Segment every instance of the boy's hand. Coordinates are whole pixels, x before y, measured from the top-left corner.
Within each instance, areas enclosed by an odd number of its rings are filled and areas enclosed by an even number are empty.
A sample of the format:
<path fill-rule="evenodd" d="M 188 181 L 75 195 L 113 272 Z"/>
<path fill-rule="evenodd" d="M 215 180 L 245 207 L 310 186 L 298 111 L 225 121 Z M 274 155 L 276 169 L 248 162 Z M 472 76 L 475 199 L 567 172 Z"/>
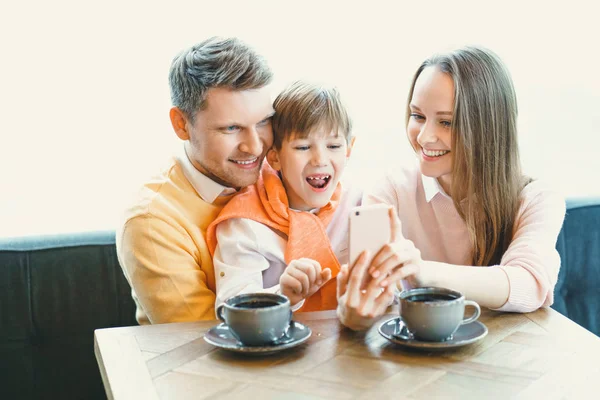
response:
<path fill-rule="evenodd" d="M 280 278 L 280 289 L 282 294 L 289 298 L 291 305 L 293 306 L 302 300 L 309 297 L 320 289 L 327 281 L 331 279 L 332 271 L 328 268 L 322 270 L 319 262 L 306 258 L 300 259 L 291 261 Z"/>

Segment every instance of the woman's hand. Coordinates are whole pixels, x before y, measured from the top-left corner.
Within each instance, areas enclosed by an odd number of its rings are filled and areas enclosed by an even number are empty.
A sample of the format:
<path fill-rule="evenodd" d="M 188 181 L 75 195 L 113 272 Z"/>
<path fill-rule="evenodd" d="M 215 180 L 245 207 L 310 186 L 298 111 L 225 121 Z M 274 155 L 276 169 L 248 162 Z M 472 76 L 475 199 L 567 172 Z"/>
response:
<path fill-rule="evenodd" d="M 322 270 L 320 263 L 314 260 L 305 258 L 291 261 L 280 278 L 280 289 L 282 294 L 288 297 L 292 306 L 309 297 L 319 290 L 325 283 L 331 279 L 332 271 L 328 268 Z"/>
<path fill-rule="evenodd" d="M 380 284 L 372 280 L 368 284 L 365 290 L 361 290 L 360 286 L 367 272 L 367 252 L 362 252 L 350 270 L 347 264 L 343 265 L 337 277 L 337 293 L 338 303 L 337 314 L 342 324 L 353 330 L 362 330 L 370 327 L 380 317 L 384 314 L 388 306 L 392 303 L 394 294 L 394 287 L 391 285 L 383 289 Z"/>
<path fill-rule="evenodd" d="M 378 253 L 373 259 L 369 268 L 368 272 L 372 279 L 383 287 L 391 285 L 398 286 L 403 279 L 407 280 L 412 287 L 422 287 L 425 283 L 424 274 L 426 267 L 423 262 L 420 252 L 415 246 L 413 242 L 405 238 L 402 234 L 401 223 L 397 215 L 392 207 L 390 207 L 390 220 L 392 227 L 391 231 L 392 237 L 391 243 L 384 245 Z"/>
<path fill-rule="evenodd" d="M 343 266 L 337 278 L 338 288 L 338 307 L 337 312 L 342 324 L 354 330 L 361 330 L 369 327 L 380 317 L 384 314 L 388 306 L 392 303 L 395 289 L 399 288 L 402 280 L 406 279 L 412 287 L 419 287 L 425 284 L 424 274 L 428 267 L 421 258 L 420 251 L 414 246 L 413 242 L 404 238 L 401 229 L 401 223 L 393 208 L 390 207 L 390 217 L 392 238 L 391 243 L 384 245 L 368 266 L 367 263 L 368 255 L 365 251 L 360 255 L 355 264 L 349 269 L 347 265 Z M 361 291 L 360 286 L 365 274 L 370 275 L 366 288 Z"/>

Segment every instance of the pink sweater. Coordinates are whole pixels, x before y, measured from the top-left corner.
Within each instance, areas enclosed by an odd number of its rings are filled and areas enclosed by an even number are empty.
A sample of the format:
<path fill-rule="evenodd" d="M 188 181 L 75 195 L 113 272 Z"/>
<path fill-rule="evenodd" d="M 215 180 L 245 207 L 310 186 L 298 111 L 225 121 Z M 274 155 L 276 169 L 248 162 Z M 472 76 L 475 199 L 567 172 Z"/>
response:
<path fill-rule="evenodd" d="M 565 203 L 563 198 L 539 181 L 534 181 L 523 189 L 521 205 L 515 223 L 515 234 L 512 242 L 502 258 L 500 264 L 489 268 L 499 268 L 506 273 L 510 286 L 509 300 L 497 311 L 530 312 L 542 306 L 550 306 L 553 302 L 553 290 L 557 281 L 560 264 L 560 256 L 554 247 L 565 216 Z M 395 169 L 393 173 L 387 175 L 381 184 L 365 196 L 364 203 L 386 203 L 394 206 L 402 223 L 402 230 L 405 237 L 413 242 L 421 252 L 423 260 L 435 261 L 459 265 L 471 265 L 471 255 L 472 249 L 466 225 L 459 215 L 451 199 L 433 178 L 424 177 L 419 171 L 418 166 Z"/>

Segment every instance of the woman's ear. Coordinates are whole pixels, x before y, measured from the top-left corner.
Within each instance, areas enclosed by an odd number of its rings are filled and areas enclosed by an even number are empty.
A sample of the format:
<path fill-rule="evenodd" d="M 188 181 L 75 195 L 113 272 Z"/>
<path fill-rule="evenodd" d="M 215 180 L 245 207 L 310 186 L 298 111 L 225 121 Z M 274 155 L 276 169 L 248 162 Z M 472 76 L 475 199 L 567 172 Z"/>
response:
<path fill-rule="evenodd" d="M 172 126 L 176 134 L 180 139 L 185 141 L 190 139 L 190 135 L 187 126 L 187 119 L 184 113 L 177 107 L 172 107 L 169 114 Z"/>
<path fill-rule="evenodd" d="M 347 148 L 346 157 L 349 158 L 351 154 L 355 141 L 356 137 L 352 137 L 349 142 Z"/>
<path fill-rule="evenodd" d="M 268 150 L 266 157 L 269 164 L 274 170 L 280 171 L 281 169 L 281 164 L 279 159 L 279 155 L 277 151 L 274 147 L 273 147 Z"/>

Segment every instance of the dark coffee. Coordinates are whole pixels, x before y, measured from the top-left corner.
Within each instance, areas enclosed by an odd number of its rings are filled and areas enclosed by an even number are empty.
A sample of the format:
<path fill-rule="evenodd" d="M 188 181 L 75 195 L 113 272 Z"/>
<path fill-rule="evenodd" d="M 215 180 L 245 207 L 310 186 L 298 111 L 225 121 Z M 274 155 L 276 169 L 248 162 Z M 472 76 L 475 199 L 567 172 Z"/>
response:
<path fill-rule="evenodd" d="M 449 301 L 454 300 L 458 298 L 449 294 L 437 294 L 419 294 L 411 296 L 406 299 L 411 302 L 436 302 Z"/>
<path fill-rule="evenodd" d="M 276 306 L 280 304 L 280 303 L 272 301 L 269 301 L 260 300 L 256 301 L 253 301 L 243 302 L 235 305 L 236 308 L 251 309 L 264 308 Z"/>

